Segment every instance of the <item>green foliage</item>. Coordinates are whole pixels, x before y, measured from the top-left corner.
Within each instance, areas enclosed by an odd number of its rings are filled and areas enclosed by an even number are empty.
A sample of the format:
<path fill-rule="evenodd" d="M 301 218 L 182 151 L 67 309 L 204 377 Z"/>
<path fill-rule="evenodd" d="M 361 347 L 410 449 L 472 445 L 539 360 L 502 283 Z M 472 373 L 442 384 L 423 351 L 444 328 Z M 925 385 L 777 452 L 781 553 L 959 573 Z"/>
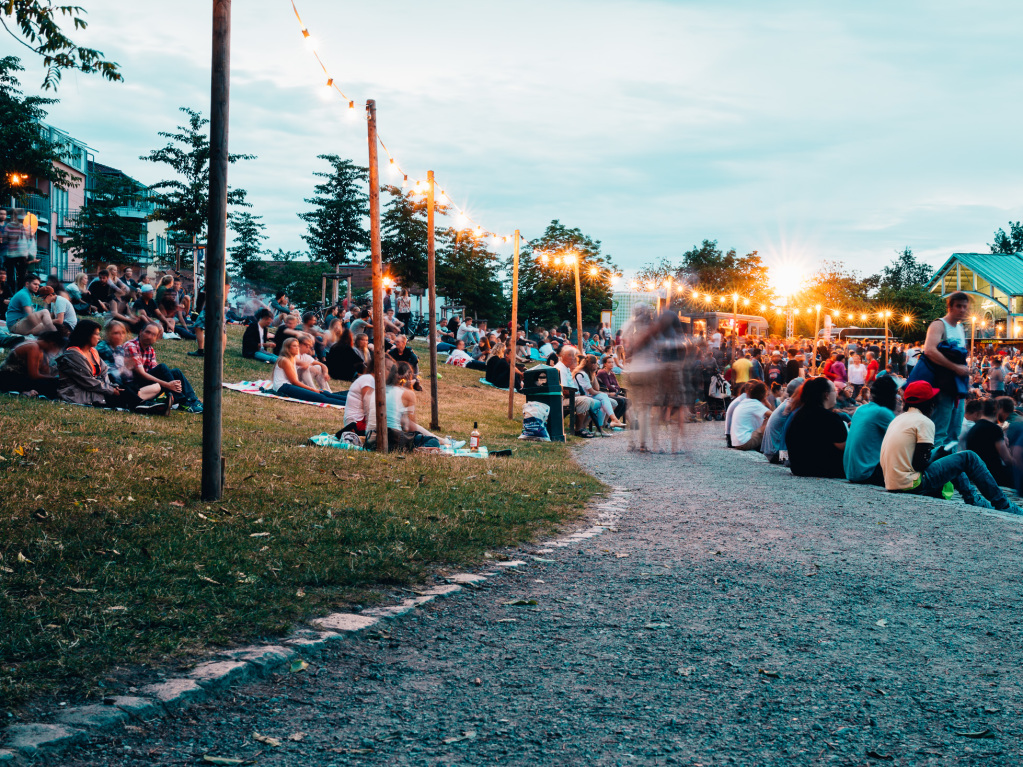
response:
<path fill-rule="evenodd" d="M 926 285 L 932 276 L 933 270 L 925 263 L 918 261 L 909 247 L 905 247 L 891 264 L 883 268 L 882 272 L 871 279 L 876 280 L 878 288 L 887 289 L 893 291 L 900 291 L 910 287 Z"/>
<path fill-rule="evenodd" d="M 882 286 L 878 291 L 876 299 L 881 306 L 893 307 L 894 314 L 891 326 L 893 334 L 901 336 L 905 341 L 923 341 L 926 335 L 926 329 L 930 322 L 946 314 L 945 303 L 941 297 L 926 290 L 923 286 L 916 284 L 897 289 Z M 900 320 L 907 315 L 913 318 L 912 324 L 904 325 Z"/>
<path fill-rule="evenodd" d="M 519 322 L 551 326 L 568 319 L 574 328 L 576 321 L 575 280 L 573 268 L 569 267 L 540 264 L 537 259 L 543 253 L 553 254 L 573 251 L 580 259 L 580 281 L 584 324 L 592 325 L 599 323 L 601 311 L 611 309 L 612 292 L 606 272 L 616 269 L 609 256 L 602 255 L 600 249 L 601 243 L 588 237 L 577 228 L 570 229 L 554 219 L 541 237 L 530 241 L 523 246 L 520 262 L 519 297 Z M 601 269 L 601 275 L 595 278 L 589 276 L 589 269 L 594 266 Z"/>
<path fill-rule="evenodd" d="M 994 236 L 995 242 L 989 245 L 991 252 L 996 253 L 1010 254 L 1023 252 L 1023 227 L 1019 221 L 1015 222 L 1009 222 L 1010 231 L 1008 235 L 1003 229 L 999 228 Z"/>
<path fill-rule="evenodd" d="M 76 214 L 70 236 L 61 246 L 67 251 L 75 251 L 88 271 L 94 271 L 101 263 L 132 264 L 149 257 L 145 225 L 141 221 L 120 215 L 116 209 L 129 205 L 139 192 L 139 184 L 122 175 L 104 175 L 98 174 L 93 177 L 93 188 L 89 190 L 87 204 Z"/>
<path fill-rule="evenodd" d="M 268 291 L 285 290 L 293 306 L 305 311 L 318 308 L 321 300 L 321 273 L 332 270 L 325 262 L 309 260 L 309 254 L 279 249 L 274 253 L 267 253 L 267 260 L 256 260 L 249 263 L 249 274 L 247 278 L 256 285 Z"/>
<path fill-rule="evenodd" d="M 206 126 L 210 123 L 201 113 L 186 107 L 179 107 L 188 117 L 188 124 L 177 128 L 177 133 L 159 131 L 159 135 L 170 140 L 164 148 L 151 151 L 140 159 L 169 166 L 178 177 L 154 183 L 150 188 L 158 192 L 156 199 L 157 209 L 152 220 L 161 220 L 185 239 L 202 239 L 208 223 L 210 172 L 210 143 Z M 231 189 L 228 193 L 228 204 L 246 206 L 244 189 Z M 254 159 L 255 155 L 229 154 L 229 162 Z"/>
<path fill-rule="evenodd" d="M 248 211 L 237 211 L 229 214 L 228 223 L 235 235 L 234 245 L 226 250 L 230 256 L 229 270 L 232 275 L 252 280 L 255 275 L 255 265 L 260 261 L 262 252 L 262 242 L 269 238 L 263 233 L 267 227 L 261 223 L 262 216 L 256 216 Z"/>
<path fill-rule="evenodd" d="M 678 280 L 714 293 L 737 293 L 744 296 L 759 296 L 767 294 L 767 269 L 757 251 L 753 251 L 743 256 L 739 256 L 734 248 L 726 252 L 721 251 L 716 240 L 703 240 L 702 244 L 685 252 L 676 274 Z"/>
<path fill-rule="evenodd" d="M 304 201 L 315 208 L 311 211 L 299 214 L 300 218 L 308 223 L 308 234 L 304 236 L 313 259 L 326 262 L 333 266 L 351 263 L 370 248 L 370 237 L 364 223 L 368 216 L 368 196 L 364 189 L 367 179 L 368 170 L 336 155 L 327 154 L 317 156 L 331 165 L 331 172 L 317 172 L 313 175 L 326 180 L 314 187 L 314 196 Z"/>
<path fill-rule="evenodd" d="M 465 230 L 448 229 L 438 233 L 443 244 L 437 255 L 437 292 L 457 304 L 464 305 L 470 315 L 490 320 L 494 324 L 508 316 L 509 304 L 496 273 L 499 267 L 498 256 L 488 249 L 484 241 Z"/>
<path fill-rule="evenodd" d="M 411 193 L 404 193 L 399 187 L 385 185 L 384 190 L 391 195 L 382 216 L 382 258 L 392 276 L 401 284 L 407 287 L 415 286 L 426 289 L 427 285 L 428 247 L 427 204 L 425 198 Z M 438 205 L 437 212 L 443 212 Z"/>
<path fill-rule="evenodd" d="M 78 46 L 61 29 L 57 22 L 57 17 L 63 17 L 71 22 L 75 30 L 86 30 L 87 24 L 84 18 L 85 11 L 81 6 L 67 5 L 57 5 L 41 0 L 5 0 L 0 5 L 0 22 L 10 34 L 24 46 L 43 57 L 43 64 L 47 71 L 43 83 L 43 89 L 55 89 L 64 70 L 74 70 L 86 73 L 97 73 L 109 81 L 123 81 L 117 63 L 105 60 L 101 51 Z M 4 17 L 12 20 L 24 39 L 19 38 L 11 29 Z"/>
<path fill-rule="evenodd" d="M 39 193 L 38 189 L 26 186 L 24 182 L 12 185 L 12 175 L 46 179 L 59 188 L 66 189 L 77 184 L 78 180 L 68 172 L 56 168 L 53 163 L 64 159 L 67 147 L 42 136 L 39 125 L 46 117 L 44 106 L 57 103 L 55 99 L 42 98 L 33 96 L 23 97 L 16 72 L 24 71 L 17 56 L 0 57 L 0 145 L 0 199 L 6 200 L 12 196 L 19 197 L 32 193 Z"/>

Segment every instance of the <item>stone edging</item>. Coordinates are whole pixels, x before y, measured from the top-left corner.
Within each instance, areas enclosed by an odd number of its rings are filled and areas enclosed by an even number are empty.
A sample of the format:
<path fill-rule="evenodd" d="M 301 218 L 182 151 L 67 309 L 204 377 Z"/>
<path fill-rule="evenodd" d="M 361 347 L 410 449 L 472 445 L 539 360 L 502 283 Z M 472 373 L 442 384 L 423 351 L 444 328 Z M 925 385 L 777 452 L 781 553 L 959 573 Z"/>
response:
<path fill-rule="evenodd" d="M 252 646 L 217 652 L 185 676 L 172 678 L 140 688 L 138 696 L 116 696 L 104 698 L 103 703 L 64 709 L 51 722 L 15 724 L 3 730 L 4 741 L 0 751 L 0 765 L 20 765 L 28 760 L 46 759 L 86 740 L 90 735 L 118 727 L 132 719 L 150 719 L 213 697 L 232 685 L 260 678 L 289 667 L 293 660 L 316 655 L 332 643 L 367 630 L 384 621 L 394 619 L 438 598 L 449 596 L 499 575 L 500 571 L 529 565 L 525 560 L 494 562 L 490 571 L 478 573 L 460 573 L 445 577 L 448 583 L 424 590 L 394 605 L 370 608 L 359 613 L 336 613 L 308 621 L 309 628 L 298 629 L 278 644 Z M 596 505 L 597 516 L 596 525 L 538 545 L 537 554 L 548 554 L 612 530 L 625 509 L 625 488 L 615 486 L 609 498 Z"/>

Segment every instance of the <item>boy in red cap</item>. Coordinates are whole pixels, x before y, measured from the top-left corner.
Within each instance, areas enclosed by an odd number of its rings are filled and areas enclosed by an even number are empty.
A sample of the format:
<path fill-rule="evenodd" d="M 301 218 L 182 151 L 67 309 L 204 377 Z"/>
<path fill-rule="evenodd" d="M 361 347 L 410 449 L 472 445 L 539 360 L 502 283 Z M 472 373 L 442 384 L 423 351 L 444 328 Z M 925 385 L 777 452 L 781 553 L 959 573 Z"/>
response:
<path fill-rule="evenodd" d="M 934 446 L 935 426 L 930 417 L 935 407 L 940 390 L 923 381 L 915 381 L 906 386 L 903 397 L 907 410 L 893 420 L 887 430 L 881 446 L 880 463 L 883 471 L 886 490 L 936 496 L 950 480 L 968 505 L 983 505 L 977 497 L 977 490 L 997 510 L 1018 514 L 1023 512 L 1007 499 L 981 459 L 972 450 L 961 451 L 932 462 L 930 456 Z"/>

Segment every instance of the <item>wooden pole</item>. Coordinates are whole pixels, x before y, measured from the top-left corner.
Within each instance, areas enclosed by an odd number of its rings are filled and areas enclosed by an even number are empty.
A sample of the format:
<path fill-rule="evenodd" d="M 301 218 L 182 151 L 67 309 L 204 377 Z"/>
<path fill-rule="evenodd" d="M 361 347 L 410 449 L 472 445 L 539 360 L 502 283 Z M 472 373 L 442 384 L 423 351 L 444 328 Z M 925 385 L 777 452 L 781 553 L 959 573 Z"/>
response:
<path fill-rule="evenodd" d="M 736 293 L 733 293 L 732 331 L 731 334 L 731 356 L 733 363 L 736 357 L 737 327 L 737 301 L 738 297 Z"/>
<path fill-rule="evenodd" d="M 971 316 L 971 335 L 970 354 L 971 376 L 972 374 L 972 367 L 975 361 L 974 352 L 976 333 L 976 316 Z"/>
<path fill-rule="evenodd" d="M 819 343 L 818 338 L 820 323 L 820 307 L 816 306 L 816 311 L 815 328 L 813 346 L 813 355 L 812 359 L 815 376 L 817 373 L 818 367 L 816 362 L 817 350 Z"/>
<path fill-rule="evenodd" d="M 436 293 L 435 234 L 435 188 L 434 173 L 431 169 L 427 174 L 428 188 L 427 198 L 428 248 L 428 275 L 429 345 L 430 367 L 431 415 L 431 430 L 440 430 L 439 419 L 437 371 L 437 340 Z"/>
<path fill-rule="evenodd" d="M 204 411 L 203 416 L 201 494 L 203 500 L 214 501 L 222 498 L 224 475 L 222 448 L 222 395 L 225 315 L 225 281 L 226 263 L 229 113 L 231 0 L 213 0 L 210 130 L 210 167 L 207 247 L 206 252 L 206 303 L 205 307 L 206 329 L 203 386 Z"/>
<path fill-rule="evenodd" d="M 377 451 L 385 454 L 388 450 L 385 379 L 385 333 L 383 303 L 383 282 L 380 219 L 380 193 L 378 159 L 378 145 L 375 100 L 369 99 L 366 104 L 368 123 L 369 189 L 372 271 L 372 311 L 374 347 L 373 354 L 375 389 L 376 437 Z"/>
<path fill-rule="evenodd" d="M 573 259 L 575 280 L 576 298 L 577 322 L 578 326 L 577 331 L 577 345 L 581 356 L 585 355 L 585 351 L 582 340 L 582 312 L 581 295 L 580 272 L 580 266 L 581 256 L 577 254 Z"/>
<path fill-rule="evenodd" d="M 884 357 L 884 364 L 886 368 L 890 359 L 889 340 L 889 312 L 885 311 L 885 334 Z"/>
<path fill-rule="evenodd" d="M 509 375 L 509 390 L 508 419 L 514 419 L 514 403 L 516 368 L 517 314 L 520 244 L 520 232 L 516 229 L 514 236 L 511 319 L 510 338 L 510 345 L 511 367 Z"/>

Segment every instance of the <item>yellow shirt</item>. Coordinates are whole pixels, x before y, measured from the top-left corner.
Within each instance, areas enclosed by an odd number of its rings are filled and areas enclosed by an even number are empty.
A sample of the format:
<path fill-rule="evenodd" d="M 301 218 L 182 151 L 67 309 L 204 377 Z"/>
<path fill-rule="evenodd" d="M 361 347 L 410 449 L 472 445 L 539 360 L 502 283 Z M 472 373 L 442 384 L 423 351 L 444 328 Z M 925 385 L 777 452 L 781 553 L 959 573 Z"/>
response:
<path fill-rule="evenodd" d="M 734 383 L 747 383 L 750 379 L 750 370 L 753 363 L 748 359 L 743 357 L 734 361 L 733 365 L 734 377 Z"/>
<path fill-rule="evenodd" d="M 911 407 L 908 411 L 896 417 L 889 425 L 883 439 L 880 454 L 880 461 L 887 490 L 909 490 L 919 485 L 921 474 L 912 467 L 912 460 L 917 444 L 933 444 L 935 437 L 934 423 L 917 409 Z"/>

